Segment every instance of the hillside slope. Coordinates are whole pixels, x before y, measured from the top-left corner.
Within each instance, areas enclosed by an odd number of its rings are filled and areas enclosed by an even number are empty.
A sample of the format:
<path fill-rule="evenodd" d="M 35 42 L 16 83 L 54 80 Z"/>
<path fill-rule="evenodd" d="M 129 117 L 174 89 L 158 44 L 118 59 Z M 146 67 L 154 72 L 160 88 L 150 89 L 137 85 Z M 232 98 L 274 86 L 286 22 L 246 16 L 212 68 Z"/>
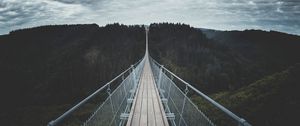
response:
<path fill-rule="evenodd" d="M 145 50 L 145 32 L 143 26 L 129 26 L 113 24 L 101 27 L 95 24 L 89 25 L 71 25 L 45 26 L 14 31 L 7 35 L 0 36 L 0 97 L 4 102 L 0 106 L 0 121 L 3 125 L 10 126 L 20 125 L 31 126 L 47 125 L 48 121 L 56 117 L 91 93 L 142 57 Z M 283 117 L 293 118 L 285 113 L 291 113 L 291 109 L 282 109 L 282 107 L 295 109 L 299 102 L 295 97 L 300 95 L 294 94 L 299 89 L 297 85 L 299 81 L 295 76 L 299 75 L 298 70 L 298 65 L 286 71 L 286 69 L 300 62 L 300 37 L 273 31 L 269 32 L 256 30 L 236 31 L 215 31 L 199 29 L 184 24 L 156 23 L 150 25 L 149 42 L 149 50 L 152 57 L 179 76 L 189 82 L 201 91 L 211 95 L 223 104 L 254 124 L 263 125 L 281 124 L 289 119 Z M 266 120 L 263 116 L 270 116 Z M 273 123 L 272 119 L 279 120 Z M 272 86 L 271 82 L 277 83 Z"/>
<path fill-rule="evenodd" d="M 300 37 L 298 36 L 277 32 L 270 32 L 254 30 L 240 31 L 212 31 L 217 33 L 213 33 L 208 34 L 206 30 L 197 29 L 183 24 L 173 24 L 164 23 L 160 24 L 153 24 L 150 26 L 149 41 L 150 55 L 168 68 L 169 68 L 184 79 L 194 84 L 199 89 L 208 93 L 212 93 L 224 90 L 235 90 L 241 87 L 246 86 L 254 82 L 264 76 L 279 72 L 300 61 Z"/>
<path fill-rule="evenodd" d="M 127 68 L 143 57 L 145 44 L 144 40 L 145 36 L 143 27 L 139 26 L 129 26 L 113 24 L 101 27 L 95 24 L 90 25 L 71 25 L 45 26 L 14 31 L 7 35 L 0 36 L 0 98 L 6 102 L 1 103 L 1 111 L 0 116 L 2 124 L 7 126 L 24 125 L 46 125 L 48 121 L 56 117 L 64 111 L 87 96 Z M 29 113 L 32 118 L 28 118 Z"/>
<path fill-rule="evenodd" d="M 291 67 L 286 70 L 265 77 L 247 86 L 232 92 L 228 91 L 226 92 L 222 92 L 212 95 L 213 98 L 220 103 L 239 115 L 241 115 L 254 125 L 257 126 L 274 126 L 293 125 L 297 124 L 300 102 L 300 95 L 299 91 L 300 87 L 300 77 L 299 79 L 300 71 L 300 64 L 295 64 L 297 65 Z M 218 112 L 213 114 L 217 116 Z"/>

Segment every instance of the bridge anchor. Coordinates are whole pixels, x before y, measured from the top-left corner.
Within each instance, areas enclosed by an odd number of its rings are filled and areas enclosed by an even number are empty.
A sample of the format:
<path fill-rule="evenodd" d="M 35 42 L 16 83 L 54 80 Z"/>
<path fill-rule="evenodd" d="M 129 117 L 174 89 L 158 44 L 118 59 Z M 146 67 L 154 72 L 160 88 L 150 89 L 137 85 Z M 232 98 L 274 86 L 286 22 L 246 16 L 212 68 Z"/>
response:
<path fill-rule="evenodd" d="M 175 120 L 175 114 L 173 113 L 166 113 L 166 116 L 168 120 Z"/>
<path fill-rule="evenodd" d="M 162 103 L 167 104 L 168 100 L 169 99 L 163 98 L 161 98 Z"/>
<path fill-rule="evenodd" d="M 127 103 L 129 104 L 133 103 L 133 99 L 132 98 L 128 98 L 130 99 L 127 99 Z"/>
<path fill-rule="evenodd" d="M 122 120 L 128 120 L 130 114 L 128 113 L 121 113 L 120 118 Z"/>

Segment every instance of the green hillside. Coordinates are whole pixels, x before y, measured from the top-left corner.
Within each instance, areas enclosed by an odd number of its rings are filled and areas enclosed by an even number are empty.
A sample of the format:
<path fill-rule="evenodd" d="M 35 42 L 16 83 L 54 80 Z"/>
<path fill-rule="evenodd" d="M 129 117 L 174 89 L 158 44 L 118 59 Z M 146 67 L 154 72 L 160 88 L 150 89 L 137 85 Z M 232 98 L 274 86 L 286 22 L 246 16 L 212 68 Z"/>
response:
<path fill-rule="evenodd" d="M 286 70 L 265 77 L 253 83 L 248 86 L 241 88 L 235 91 L 228 91 L 217 93 L 212 95 L 213 100 L 214 99 L 235 113 L 247 119 L 252 125 L 257 126 L 276 126 L 293 125 L 297 123 L 297 121 L 300 103 L 300 94 L 299 90 L 300 78 L 299 79 L 300 71 L 300 64 L 295 64 L 297 65 L 291 67 Z M 209 116 L 213 118 L 213 120 L 218 120 L 217 123 L 222 124 L 226 123 L 224 116 L 221 112 L 211 108 L 212 107 L 197 97 L 194 97 L 193 100 L 198 104 L 200 108 L 209 113 L 208 117 Z"/>

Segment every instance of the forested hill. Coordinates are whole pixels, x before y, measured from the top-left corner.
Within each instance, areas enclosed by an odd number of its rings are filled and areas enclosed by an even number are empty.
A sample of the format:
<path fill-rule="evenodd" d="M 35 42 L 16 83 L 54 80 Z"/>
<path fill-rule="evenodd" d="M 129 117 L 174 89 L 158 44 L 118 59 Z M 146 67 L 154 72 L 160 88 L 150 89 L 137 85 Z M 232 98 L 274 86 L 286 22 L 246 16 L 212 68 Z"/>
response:
<path fill-rule="evenodd" d="M 145 31 L 143 26 L 128 26 L 117 24 L 112 24 L 102 27 L 95 24 L 89 25 L 66 25 L 44 26 L 13 31 L 6 35 L 0 36 L 0 97 L 3 102 L 0 106 L 0 121 L 7 126 L 24 125 L 46 125 L 48 121 L 56 117 L 78 102 L 104 84 L 132 64 L 138 61 L 144 55 L 145 47 Z M 238 31 L 219 31 L 198 29 L 184 24 L 159 23 L 161 24 L 150 24 L 149 43 L 149 49 L 151 56 L 159 62 L 164 65 L 202 91 L 213 96 L 221 92 L 227 92 L 236 96 L 235 91 L 253 91 L 247 89 L 251 83 L 278 72 L 280 72 L 300 62 L 300 37 L 278 32 L 269 32 L 256 30 Z M 229 108 L 234 108 L 235 112 L 252 122 L 256 122 L 252 115 L 260 114 L 255 111 L 249 113 L 242 111 L 244 106 L 238 103 L 233 107 L 227 104 Z M 225 96 L 221 96 L 217 99 L 223 103 Z M 259 122 L 255 124 L 267 124 Z M 285 94 L 280 93 L 281 97 Z M 265 108 L 258 108 L 261 110 Z"/>
<path fill-rule="evenodd" d="M 150 54 L 156 59 L 167 67 L 171 69 L 185 79 L 194 84 L 200 89 L 209 93 L 216 92 L 222 90 L 234 90 L 249 84 L 267 75 L 284 70 L 290 66 L 300 62 L 300 37 L 298 36 L 277 32 L 269 32 L 257 30 L 235 31 L 222 31 L 206 30 L 193 28 L 187 25 L 177 25 L 165 23 L 163 24 L 152 24 L 150 27 L 149 44 L 150 50 Z"/>
<path fill-rule="evenodd" d="M 223 105 L 227 107 L 240 115 L 244 115 L 245 118 L 255 126 L 274 126 L 295 125 L 298 123 L 297 118 L 298 111 L 300 103 L 300 96 L 299 89 L 300 77 L 299 79 L 300 71 L 300 64 L 296 64 L 283 71 L 274 73 L 274 74 L 264 77 L 249 85 L 234 91 L 228 91 L 216 93 L 212 97 Z M 217 117 L 222 114 L 217 112 L 209 112 Z"/>
<path fill-rule="evenodd" d="M 143 26 L 128 26 L 116 24 L 108 25 L 104 27 L 100 27 L 95 24 L 90 25 L 71 25 L 45 26 L 14 31 L 7 35 L 0 36 L 0 91 L 1 103 L 0 122 L 3 122 L 6 126 L 15 125 L 46 125 L 48 121 L 58 116 L 57 114 L 61 113 L 90 94 L 98 88 L 113 78 L 143 57 L 145 49 L 145 35 Z M 56 110 L 55 107 L 66 105 L 65 109 Z"/>
<path fill-rule="evenodd" d="M 220 31 L 204 29 L 196 29 L 186 25 L 177 25 L 165 23 L 163 24 L 153 24 L 150 26 L 149 41 L 150 53 L 154 58 L 181 77 L 182 77 L 200 90 L 208 94 L 217 101 L 245 119 L 255 126 L 277 126 L 298 124 L 297 119 L 292 115 L 297 115 L 300 104 L 299 93 L 300 88 L 298 85 L 300 84 L 299 75 L 300 51 L 300 37 L 295 35 L 291 35 L 274 31 L 249 30 L 243 31 Z M 223 125 L 221 114 L 216 111 L 196 96 L 193 99 L 205 113 L 209 113 L 208 115 L 216 124 Z"/>

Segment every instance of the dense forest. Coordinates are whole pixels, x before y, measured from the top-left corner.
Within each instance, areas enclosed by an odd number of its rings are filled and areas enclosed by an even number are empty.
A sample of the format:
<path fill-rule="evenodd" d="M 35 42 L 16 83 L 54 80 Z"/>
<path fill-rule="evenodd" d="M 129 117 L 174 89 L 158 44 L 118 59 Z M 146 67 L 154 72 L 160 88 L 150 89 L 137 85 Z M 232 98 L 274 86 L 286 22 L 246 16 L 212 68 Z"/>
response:
<path fill-rule="evenodd" d="M 196 84 L 201 89 L 209 93 L 211 93 L 223 90 L 235 90 L 243 86 L 248 85 L 266 75 L 283 70 L 296 63 L 300 62 L 299 53 L 300 55 L 300 37 L 272 31 L 268 32 L 255 30 L 237 31 L 230 31 L 226 32 L 209 30 L 204 30 L 193 28 L 187 25 L 177 25 L 165 23 L 166 24 L 153 24 L 150 26 L 149 45 L 150 54 L 161 63 L 167 66 L 186 80 Z"/>
<path fill-rule="evenodd" d="M 246 119 L 254 125 L 263 126 L 274 126 L 295 125 L 297 122 L 297 116 L 295 116 L 298 112 L 300 95 L 299 94 L 299 87 L 300 77 L 299 79 L 300 71 L 300 63 L 292 66 L 283 71 L 274 73 L 256 81 L 247 86 L 246 86 L 234 91 L 225 91 L 216 93 L 212 95 L 212 98 L 216 100 L 233 111 L 245 116 Z M 214 117 L 215 120 L 221 120 L 225 117 L 219 116 L 223 114 L 213 109 L 209 108 L 210 106 L 206 103 L 196 98 L 195 99 L 196 103 L 200 106 L 206 105 L 202 110 L 207 111 L 207 113 Z"/>
<path fill-rule="evenodd" d="M 6 35 L 0 36 L 0 97 L 4 101 L 1 105 L 0 121 L 8 126 L 21 125 L 45 125 L 51 120 L 91 93 L 131 65 L 138 61 L 144 55 L 145 47 L 145 36 L 144 27 L 139 25 L 129 26 L 117 24 L 112 24 L 101 27 L 95 24 L 88 25 L 66 25 L 44 26 L 13 31 Z M 150 55 L 156 60 L 175 73 L 202 91 L 208 94 L 221 103 L 246 119 L 254 125 L 269 126 L 279 125 L 290 120 L 290 124 L 296 122 L 286 114 L 295 115 L 299 105 L 298 91 L 299 77 L 300 49 L 300 36 L 272 31 L 249 30 L 241 31 L 222 31 L 194 28 L 185 24 L 155 23 L 150 25 L 149 46 Z M 195 96 L 196 104 L 203 105 Z"/>
<path fill-rule="evenodd" d="M 14 31 L 9 34 L 0 37 L 0 96 L 3 101 L 1 105 L 0 121 L 7 126 L 26 125 L 45 125 L 60 114 L 87 96 L 136 62 L 143 57 L 145 48 L 145 39 L 144 28 L 141 26 L 128 26 L 116 24 L 108 25 L 104 27 L 100 27 L 95 24 L 90 25 L 75 25 L 45 26 L 28 29 Z"/>
<path fill-rule="evenodd" d="M 299 83 L 300 44 L 300 37 L 295 35 L 291 35 L 274 31 L 249 30 L 241 31 L 218 31 L 214 30 L 193 28 L 188 25 L 163 23 L 164 24 L 152 24 L 150 27 L 149 43 L 150 53 L 152 57 L 178 75 L 228 108 L 237 114 L 242 116 L 255 126 L 274 126 L 291 125 L 296 123 L 296 117 L 298 108 L 300 105 Z M 222 119 L 221 114 L 203 101 L 195 96 L 194 100 L 198 103 L 199 107 L 205 111 L 212 120 Z M 221 122 L 219 124 L 225 124 Z"/>

